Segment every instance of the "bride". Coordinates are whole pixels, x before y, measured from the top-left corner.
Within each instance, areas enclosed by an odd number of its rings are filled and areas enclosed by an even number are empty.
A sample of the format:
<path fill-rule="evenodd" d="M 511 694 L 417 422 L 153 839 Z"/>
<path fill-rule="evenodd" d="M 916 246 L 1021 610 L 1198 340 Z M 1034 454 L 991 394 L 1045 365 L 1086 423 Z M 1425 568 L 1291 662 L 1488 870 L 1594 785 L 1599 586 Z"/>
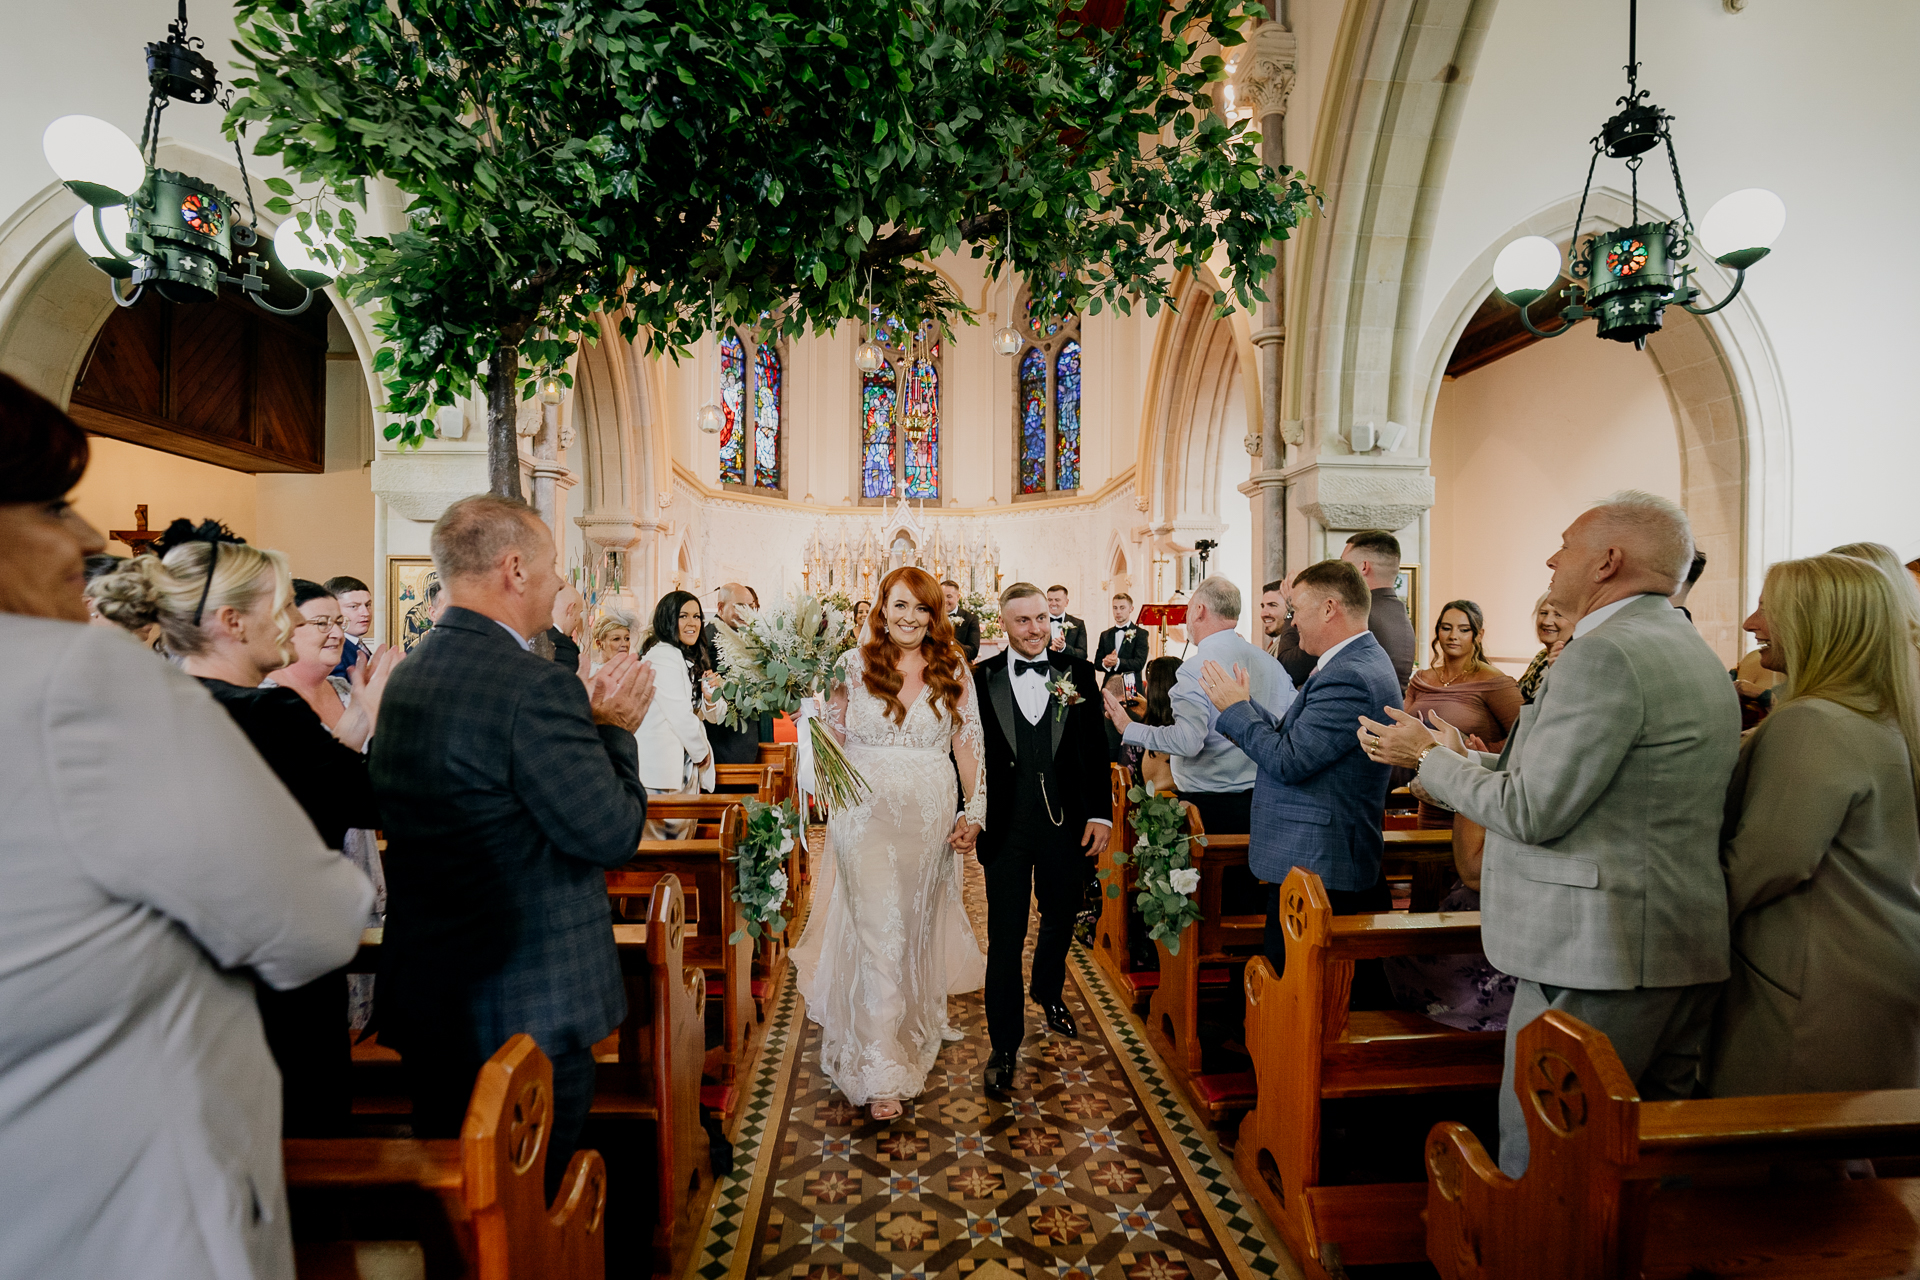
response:
<path fill-rule="evenodd" d="M 821 1066 L 830 1081 L 856 1106 L 869 1104 L 876 1121 L 899 1117 L 903 1101 L 919 1094 L 944 1039 L 961 1039 L 947 1024 L 947 997 L 981 988 L 986 965 L 963 906 L 954 850 L 971 851 L 986 812 L 983 741 L 972 676 L 945 612 L 943 591 L 930 574 L 906 566 L 887 574 L 858 646 L 843 656 L 826 721 L 872 790 L 861 805 L 833 811 L 828 825 L 835 872 L 824 909 L 811 920 L 793 956 L 810 1017 L 822 1027 Z M 965 792 L 964 813 L 956 797 L 956 761 Z"/>

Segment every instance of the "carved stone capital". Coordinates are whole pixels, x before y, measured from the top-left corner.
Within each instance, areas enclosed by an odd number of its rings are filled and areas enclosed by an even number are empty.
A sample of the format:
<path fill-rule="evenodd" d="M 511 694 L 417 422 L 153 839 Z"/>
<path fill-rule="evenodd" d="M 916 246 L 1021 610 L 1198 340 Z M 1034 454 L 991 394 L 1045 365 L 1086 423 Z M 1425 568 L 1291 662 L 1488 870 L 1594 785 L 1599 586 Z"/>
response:
<path fill-rule="evenodd" d="M 390 509 L 411 520 L 430 523 L 436 520 L 454 500 L 488 490 L 487 455 L 480 451 L 425 451 L 376 454 L 372 476 L 374 492 L 386 501 Z"/>
<path fill-rule="evenodd" d="M 1323 462 L 1306 468 L 1294 477 L 1293 488 L 1297 509 L 1332 532 L 1377 529 L 1397 530 L 1412 524 L 1435 503 L 1434 477 L 1422 466 L 1330 465 Z"/>
<path fill-rule="evenodd" d="M 625 511 L 611 511 L 576 516 L 574 522 L 587 540 L 603 550 L 628 551 L 640 544 L 648 534 L 662 528 L 659 522 L 643 519 Z"/>
<path fill-rule="evenodd" d="M 1236 94 L 1238 101 L 1251 109 L 1253 122 L 1257 126 L 1269 115 L 1284 115 L 1296 75 L 1297 59 L 1297 37 L 1279 22 L 1268 22 L 1257 31 L 1236 77 Z"/>

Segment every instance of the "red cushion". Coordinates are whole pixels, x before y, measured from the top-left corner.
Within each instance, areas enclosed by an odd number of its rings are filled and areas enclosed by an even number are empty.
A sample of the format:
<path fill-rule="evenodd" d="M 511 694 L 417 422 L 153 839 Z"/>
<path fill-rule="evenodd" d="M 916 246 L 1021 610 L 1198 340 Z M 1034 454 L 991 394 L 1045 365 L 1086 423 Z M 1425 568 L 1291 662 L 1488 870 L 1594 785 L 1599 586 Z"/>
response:
<path fill-rule="evenodd" d="M 1252 1072 L 1241 1073 L 1202 1075 L 1194 1078 L 1195 1091 L 1210 1105 L 1217 1106 L 1232 1105 L 1252 1105 L 1256 1100 L 1256 1077 Z"/>
<path fill-rule="evenodd" d="M 1157 989 L 1160 981 L 1160 974 L 1156 971 L 1145 971 L 1143 972 L 1131 972 L 1125 975 L 1125 979 L 1130 987 L 1136 992 L 1151 989 Z"/>
<path fill-rule="evenodd" d="M 702 1085 L 700 1091 L 700 1104 L 703 1108 L 723 1112 L 732 1110 L 736 1090 L 733 1084 L 718 1084 L 716 1085 Z"/>
<path fill-rule="evenodd" d="M 1201 969 L 1199 976 L 1199 983 L 1207 985 L 1222 985 L 1232 983 L 1232 970 L 1225 967 L 1210 967 Z"/>
<path fill-rule="evenodd" d="M 708 972 L 706 979 L 706 994 L 710 996 L 720 996 L 725 994 L 726 988 L 726 981 L 724 975 L 719 973 Z"/>
<path fill-rule="evenodd" d="M 753 979 L 750 983 L 750 996 L 757 1000 L 765 998 L 767 991 L 767 982 L 762 979 Z"/>

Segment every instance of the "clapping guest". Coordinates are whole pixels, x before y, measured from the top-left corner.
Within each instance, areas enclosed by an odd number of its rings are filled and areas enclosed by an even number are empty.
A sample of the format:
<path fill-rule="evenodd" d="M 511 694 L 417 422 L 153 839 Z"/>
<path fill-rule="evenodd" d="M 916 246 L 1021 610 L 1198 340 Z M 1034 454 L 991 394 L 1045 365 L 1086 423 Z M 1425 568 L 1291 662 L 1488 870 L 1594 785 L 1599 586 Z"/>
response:
<path fill-rule="evenodd" d="M 1517 682 L 1524 704 L 1529 705 L 1534 701 L 1550 667 L 1557 658 L 1571 636 L 1571 627 L 1567 625 L 1563 616 L 1544 592 L 1534 607 L 1534 626 L 1542 647 Z"/>
<path fill-rule="evenodd" d="M 1517 721 L 1522 699 L 1517 682 L 1484 660 L 1484 616 L 1478 604 L 1468 600 L 1453 600 L 1441 607 L 1431 647 L 1431 666 L 1415 673 L 1406 688 L 1405 711 L 1427 723 L 1435 715 L 1464 734 L 1470 747 L 1497 754 Z M 1470 819 L 1454 813 L 1423 795 L 1420 801 L 1420 825 L 1425 828 L 1452 828 L 1457 863 L 1463 858 L 1477 866 L 1484 841 L 1484 829 Z"/>
<path fill-rule="evenodd" d="M 352 705 L 329 725 L 295 689 L 264 685 L 266 676 L 287 666 L 291 634 L 307 620 L 292 607 L 292 581 L 282 554 L 226 540 L 211 521 L 199 527 L 205 541 L 177 539 L 164 560 L 142 555 L 102 582 L 122 607 L 158 622 L 167 648 L 229 714 L 331 849 L 345 851 L 347 831 L 382 826 L 362 751 L 374 728 L 382 691 L 399 653 L 351 667 Z M 332 974 L 290 991 L 260 990 L 258 996 L 269 1043 L 283 1078 L 285 1132 L 291 1137 L 332 1136 L 347 1124 L 349 1105 L 348 987 L 344 975 Z"/>
<path fill-rule="evenodd" d="M 1846 556 L 1872 563 L 1884 573 L 1892 584 L 1899 607 L 1899 612 L 1916 644 L 1920 646 L 1920 583 L 1892 549 L 1884 544 L 1872 542 L 1856 542 L 1833 548 L 1829 554 Z"/>
<path fill-rule="evenodd" d="M 698 598 L 687 591 L 671 591 L 661 598 L 653 612 L 651 628 L 639 656 L 655 670 L 655 698 L 636 732 L 639 776 L 650 794 L 697 793 L 712 789 L 715 781 L 713 752 L 701 721 L 717 722 L 725 715 L 726 704 L 715 697 L 718 682 L 703 641 L 705 618 Z M 650 821 L 648 838 L 670 838 L 680 831 Z"/>
<path fill-rule="evenodd" d="M 1049 651 L 1085 661 L 1088 652 L 1086 627 L 1082 620 L 1068 612 L 1069 592 L 1065 585 L 1055 584 L 1047 589 L 1046 598 L 1049 614 L 1049 624 L 1052 634 Z"/>
<path fill-rule="evenodd" d="M 297 693 L 330 731 L 338 731 L 353 697 L 351 679 L 331 673 L 337 668 L 345 639 L 345 621 L 336 597 L 322 584 L 298 578 L 293 580 L 293 607 L 299 615 L 291 636 L 295 660 L 261 682 L 260 689 L 285 688 Z M 369 928 L 384 924 L 386 888 L 375 827 L 348 828 L 342 841 L 342 852 L 372 883 L 376 897 L 367 921 Z M 357 1034 L 367 1026 L 371 1016 L 373 975 L 349 974 L 349 1025 Z"/>
<path fill-rule="evenodd" d="M 0 680 L 0 721 L 8 725 L 10 760 L 31 764 L 6 770 L 0 857 L 0 1201 L 5 1207 L 4 1270 L 18 1276 L 292 1276 L 294 1267 L 279 1140 L 279 1089 L 246 970 L 279 987 L 298 986 L 346 962 L 355 952 L 371 892 L 363 876 L 322 846 L 308 821 L 225 714 L 183 673 L 109 631 L 84 625 L 83 559 L 104 541 L 65 501 L 89 457 L 85 433 L 45 400 L 0 375 L 0 647 L 9 656 Z"/>
<path fill-rule="evenodd" d="M 1720 662 L 1695 629 L 1668 602 L 1691 558 L 1692 538 L 1684 512 L 1665 498 L 1631 491 L 1616 495 L 1573 521 L 1551 559 L 1550 598 L 1576 629 L 1533 713 L 1522 717 L 1504 756 L 1470 752 L 1458 732 L 1391 711 L 1392 726 L 1363 718 L 1358 736 L 1374 759 L 1416 769 L 1416 781 L 1436 800 L 1486 827 L 1482 914 L 1486 956 L 1519 980 L 1508 1028 L 1506 1075 L 1500 1094 L 1500 1166 L 1511 1177 L 1525 1173 L 1528 1145 L 1513 1055 L 1516 1034 L 1548 1008 L 1562 1009 L 1608 1035 L 1642 1100 L 1687 1097 L 1695 1085 L 1720 984 L 1727 978 L 1726 884 L 1719 870 L 1717 813 L 1739 749 L 1737 700 Z"/>
<path fill-rule="evenodd" d="M 1174 723 L 1172 695 L 1182 667 L 1181 659 L 1164 656 L 1149 660 L 1144 669 L 1140 691 L 1129 710 L 1135 720 L 1144 725 L 1156 727 L 1169 726 Z M 1145 789 L 1158 794 L 1169 794 L 1176 791 L 1170 758 L 1166 753 L 1128 744 L 1122 760 L 1132 766 Z"/>
<path fill-rule="evenodd" d="M 957 582 L 945 580 L 941 584 L 949 620 L 953 625 L 957 642 L 962 646 L 969 664 L 977 660 L 980 643 L 980 624 L 978 618 L 962 608 L 961 591 Z M 855 630 L 857 634 L 859 620 L 856 619 Z"/>
<path fill-rule="evenodd" d="M 571 583 L 564 583 L 556 594 L 551 628 L 545 633 L 553 649 L 553 661 L 570 671 L 576 671 L 579 667 L 581 652 L 578 641 L 584 613 L 585 603 L 583 596 Z"/>
<path fill-rule="evenodd" d="M 617 656 L 627 654 L 631 647 L 631 630 L 628 624 L 619 617 L 609 614 L 602 617 L 595 623 L 591 634 L 593 647 L 597 655 L 596 667 Z"/>
<path fill-rule="evenodd" d="M 1115 624 L 1101 633 L 1094 659 L 1096 670 L 1103 677 L 1109 673 L 1138 676 L 1145 666 L 1150 650 L 1150 641 L 1146 631 L 1133 622 L 1134 603 L 1130 595 L 1123 592 L 1112 597 L 1112 616 Z"/>
<path fill-rule="evenodd" d="M 1920 856 L 1920 666 L 1893 582 L 1872 563 L 1830 554 L 1776 564 L 1767 573 L 1758 607 L 1744 624 L 1757 640 L 1764 667 L 1787 677 L 1774 710 L 1744 743 L 1729 789 L 1722 851 L 1731 920 L 1733 964 L 1718 1010 L 1707 1082 L 1714 1097 L 1920 1087 L 1920 894 L 1913 883 Z"/>
<path fill-rule="evenodd" d="M 772 740 L 772 717 L 764 715 L 758 723 L 748 723 L 738 730 L 723 722 L 709 721 L 705 726 L 705 734 L 712 749 L 714 762 L 718 764 L 754 764 L 758 762 L 760 742 Z M 716 620 L 734 628 L 744 623 L 741 608 L 758 608 L 757 599 L 748 586 L 734 581 L 722 585 L 716 596 Z M 716 625 L 708 624 L 705 641 L 710 664 L 717 666 L 718 647 Z"/>

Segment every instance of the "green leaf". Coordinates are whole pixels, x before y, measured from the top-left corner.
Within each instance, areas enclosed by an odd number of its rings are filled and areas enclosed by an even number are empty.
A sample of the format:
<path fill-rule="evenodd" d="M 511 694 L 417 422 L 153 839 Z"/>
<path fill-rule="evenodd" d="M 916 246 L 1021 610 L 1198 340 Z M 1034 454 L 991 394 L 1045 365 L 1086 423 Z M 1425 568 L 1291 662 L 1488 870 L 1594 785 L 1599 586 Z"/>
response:
<path fill-rule="evenodd" d="M 283 179 L 275 177 L 270 177 L 264 180 L 264 185 L 271 191 L 282 196 L 290 196 L 294 195 L 294 189 L 290 183 Z"/>

